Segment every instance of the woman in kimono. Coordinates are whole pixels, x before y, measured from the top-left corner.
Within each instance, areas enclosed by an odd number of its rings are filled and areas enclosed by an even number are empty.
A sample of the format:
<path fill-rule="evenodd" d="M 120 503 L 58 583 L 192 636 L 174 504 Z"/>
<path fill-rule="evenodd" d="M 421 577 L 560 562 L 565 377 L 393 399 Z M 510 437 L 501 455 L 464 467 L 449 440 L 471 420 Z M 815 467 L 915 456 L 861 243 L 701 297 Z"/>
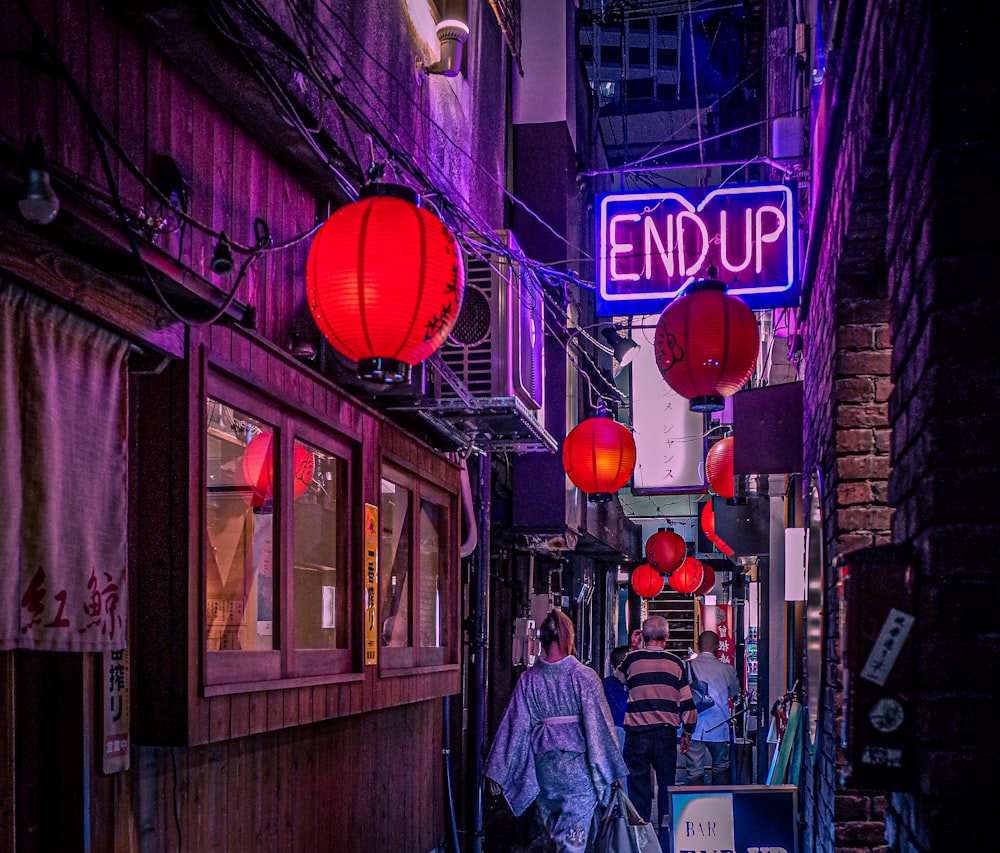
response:
<path fill-rule="evenodd" d="M 494 792 L 503 794 L 515 815 L 520 815 L 534 802 L 540 821 L 558 853 L 584 853 L 591 850 L 598 821 L 597 806 L 609 804 L 612 784 L 627 774 L 599 675 L 575 657 L 575 631 L 571 620 L 562 611 L 552 610 L 538 628 L 543 655 L 518 680 L 495 737 L 484 770 Z"/>

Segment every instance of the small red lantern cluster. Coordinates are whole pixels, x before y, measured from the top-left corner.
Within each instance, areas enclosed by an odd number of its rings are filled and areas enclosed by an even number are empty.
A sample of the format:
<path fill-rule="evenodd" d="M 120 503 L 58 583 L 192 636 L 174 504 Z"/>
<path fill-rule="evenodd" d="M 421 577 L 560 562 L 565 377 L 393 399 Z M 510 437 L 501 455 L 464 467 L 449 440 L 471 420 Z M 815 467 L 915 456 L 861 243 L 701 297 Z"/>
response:
<path fill-rule="evenodd" d="M 705 467 L 708 483 L 715 493 L 721 497 L 729 499 L 734 498 L 734 462 L 733 458 L 734 440 L 732 436 L 727 436 L 714 444 L 706 454 Z"/>
<path fill-rule="evenodd" d="M 704 565 L 692 555 L 685 559 L 684 563 L 669 576 L 668 581 L 672 589 L 679 593 L 686 594 L 694 593 L 704 582 Z"/>
<path fill-rule="evenodd" d="M 337 210 L 317 232 L 310 248 L 306 272 L 307 304 L 320 331 L 337 351 L 358 364 L 359 377 L 385 383 L 409 381 L 410 367 L 430 357 L 445 340 L 458 317 L 464 286 L 463 261 L 454 235 L 435 215 L 417 206 L 417 195 L 407 188 L 391 184 L 370 184 L 362 190 L 360 199 Z"/>
<path fill-rule="evenodd" d="M 664 587 L 664 577 L 648 564 L 642 564 L 633 571 L 631 578 L 631 585 L 636 594 L 643 598 L 654 598 Z"/>
<path fill-rule="evenodd" d="M 655 360 L 662 376 L 674 391 L 689 399 L 691 411 L 717 411 L 723 409 L 723 399 L 737 392 L 750 377 L 758 355 L 759 333 L 754 313 L 739 298 L 726 294 L 724 282 L 712 279 L 706 279 L 691 285 L 686 294 L 676 299 L 664 310 L 657 324 L 654 341 Z"/>
<path fill-rule="evenodd" d="M 570 431 L 563 444 L 562 454 L 564 469 L 572 483 L 588 495 L 590 501 L 601 502 L 610 500 L 613 494 L 623 487 L 632 475 L 636 460 L 636 447 L 631 431 L 605 413 L 584 420 Z"/>
<path fill-rule="evenodd" d="M 241 468 L 245 485 L 250 488 L 250 502 L 253 507 L 261 507 L 271 498 L 273 490 L 273 450 L 272 433 L 262 432 L 255 436 L 247 445 L 244 451 Z M 315 456 L 299 443 L 294 446 L 293 475 L 293 495 L 296 500 L 307 491 L 312 480 L 315 466 Z"/>
<path fill-rule="evenodd" d="M 645 552 L 648 563 L 655 569 L 663 574 L 668 575 L 680 566 L 687 555 L 687 547 L 683 538 L 671 529 L 667 528 L 651 535 L 646 542 Z"/>

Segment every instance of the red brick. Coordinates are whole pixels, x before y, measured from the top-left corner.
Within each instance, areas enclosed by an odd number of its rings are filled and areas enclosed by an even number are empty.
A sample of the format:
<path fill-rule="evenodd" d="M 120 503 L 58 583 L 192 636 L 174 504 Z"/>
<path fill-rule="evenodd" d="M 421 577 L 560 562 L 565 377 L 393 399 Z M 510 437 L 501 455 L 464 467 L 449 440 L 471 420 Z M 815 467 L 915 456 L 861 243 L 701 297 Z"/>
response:
<path fill-rule="evenodd" d="M 851 482 L 838 484 L 837 489 L 837 500 L 838 506 L 848 506 L 856 504 L 867 504 L 872 502 L 873 493 L 870 483 L 862 481 L 863 482 Z"/>
<path fill-rule="evenodd" d="M 886 840 L 885 835 L 885 827 L 883 822 L 867 821 L 860 822 L 840 822 L 835 825 L 835 844 L 860 844 L 865 845 L 884 844 Z"/>
<path fill-rule="evenodd" d="M 841 428 L 860 428 L 865 427 L 888 426 L 888 404 L 855 405 L 841 405 L 837 411 L 837 426 Z"/>
<path fill-rule="evenodd" d="M 872 430 L 853 429 L 855 430 L 838 430 L 836 436 L 836 448 L 839 453 L 849 453 L 870 454 L 875 450 L 875 436 Z"/>
<path fill-rule="evenodd" d="M 868 403 L 875 399 L 875 384 L 870 377 L 855 377 L 839 379 L 835 382 L 835 399 L 840 402 Z"/>
<path fill-rule="evenodd" d="M 836 359 L 836 371 L 839 376 L 889 376 L 891 367 L 891 353 L 887 351 L 866 351 L 862 352 L 840 352 Z"/>

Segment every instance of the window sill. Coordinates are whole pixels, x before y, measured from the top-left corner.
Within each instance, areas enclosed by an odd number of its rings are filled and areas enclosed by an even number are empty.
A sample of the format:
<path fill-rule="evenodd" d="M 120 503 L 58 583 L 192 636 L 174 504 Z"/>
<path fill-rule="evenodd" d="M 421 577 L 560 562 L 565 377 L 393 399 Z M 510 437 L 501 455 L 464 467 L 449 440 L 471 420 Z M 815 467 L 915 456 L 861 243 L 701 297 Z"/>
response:
<path fill-rule="evenodd" d="M 248 693 L 257 693 L 275 690 L 293 689 L 304 687 L 319 686 L 364 681 L 364 672 L 346 673 L 270 680 L 264 681 L 252 681 L 236 683 L 204 685 L 202 692 L 203 697 L 208 697 Z"/>

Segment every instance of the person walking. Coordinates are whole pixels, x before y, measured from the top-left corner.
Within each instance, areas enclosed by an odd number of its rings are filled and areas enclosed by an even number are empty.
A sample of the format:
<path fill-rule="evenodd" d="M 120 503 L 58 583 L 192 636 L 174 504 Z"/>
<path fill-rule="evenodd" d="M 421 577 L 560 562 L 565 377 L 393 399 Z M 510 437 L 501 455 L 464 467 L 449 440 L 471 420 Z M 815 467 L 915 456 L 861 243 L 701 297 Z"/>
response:
<path fill-rule="evenodd" d="M 668 623 L 664 617 L 655 615 L 647 618 L 642 627 L 644 647 L 629 653 L 615 672 L 616 677 L 624 683 L 629 691 L 624 723 L 625 733 L 624 759 L 629 772 L 629 795 L 639 815 L 647 822 L 651 818 L 653 788 L 651 770 L 656 772 L 658 813 L 661 824 L 669 811 L 667 787 L 675 783 L 679 729 L 681 755 L 686 753 L 698 719 L 683 661 L 665 648 L 669 634 Z"/>
<path fill-rule="evenodd" d="M 624 719 L 628 696 L 626 686 L 613 674 L 630 650 L 629 646 L 624 645 L 613 648 L 610 657 L 612 673 L 601 680 L 618 737 L 619 747 L 624 748 Z"/>
<path fill-rule="evenodd" d="M 730 732 L 730 699 L 741 693 L 738 676 L 733 666 L 718 659 L 719 637 L 715 631 L 703 631 L 698 638 L 698 653 L 688 664 L 697 679 L 706 683 L 714 703 L 711 707 L 699 713 L 696 727 L 685 757 L 685 769 L 689 785 L 704 785 L 707 766 L 711 766 L 711 785 L 731 785 Z"/>
<path fill-rule="evenodd" d="M 483 771 L 494 794 L 503 794 L 515 815 L 522 815 L 532 803 L 555 853 L 583 853 L 591 848 L 598 821 L 597 806 L 608 806 L 613 783 L 624 778 L 627 770 L 619 748 L 609 708 L 598 673 L 575 658 L 575 632 L 572 621 L 561 610 L 552 610 L 540 624 L 539 634 L 542 656 L 519 678 L 495 736 Z"/>

